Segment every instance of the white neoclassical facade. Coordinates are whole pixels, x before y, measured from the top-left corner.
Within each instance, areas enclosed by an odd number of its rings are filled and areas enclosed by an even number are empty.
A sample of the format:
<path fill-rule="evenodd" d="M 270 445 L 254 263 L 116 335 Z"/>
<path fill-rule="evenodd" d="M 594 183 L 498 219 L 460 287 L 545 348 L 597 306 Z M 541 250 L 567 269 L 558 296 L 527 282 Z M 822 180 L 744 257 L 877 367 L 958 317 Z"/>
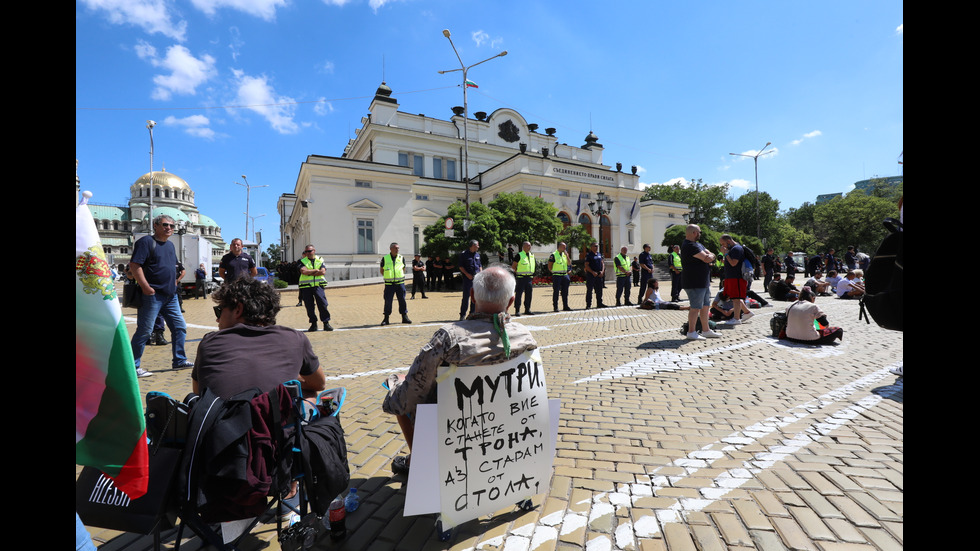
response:
<path fill-rule="evenodd" d="M 281 234 L 285 261 L 296 261 L 307 243 L 312 243 L 330 268 L 329 279 L 349 279 L 378 276 L 377 259 L 388 251 L 390 242 L 399 242 L 405 256 L 417 251 L 424 244 L 422 230 L 444 216 L 452 203 L 466 199 L 464 157 L 468 157 L 470 203 L 492 201 L 497 194 L 517 192 L 551 201 L 564 224 L 583 224 L 607 252 L 618 253 L 620 246 L 628 246 L 631 255 L 640 252 L 643 240 L 639 176 L 603 164 L 603 147 L 591 131 L 582 145 L 561 144 L 551 127 L 543 135 L 518 112 L 505 107 L 489 113 L 477 112 L 467 121 L 458 106 L 448 120 L 400 111 L 390 89 L 383 82 L 369 106 L 369 112 L 340 157 L 310 155 L 301 165 L 293 193 L 280 196 Z M 610 203 L 601 203 L 610 212 L 596 216 L 587 204 L 595 201 L 601 192 Z M 542 257 L 554 249 L 553 243 L 534 251 Z M 464 152 L 463 135 L 468 136 L 468 155 Z"/>

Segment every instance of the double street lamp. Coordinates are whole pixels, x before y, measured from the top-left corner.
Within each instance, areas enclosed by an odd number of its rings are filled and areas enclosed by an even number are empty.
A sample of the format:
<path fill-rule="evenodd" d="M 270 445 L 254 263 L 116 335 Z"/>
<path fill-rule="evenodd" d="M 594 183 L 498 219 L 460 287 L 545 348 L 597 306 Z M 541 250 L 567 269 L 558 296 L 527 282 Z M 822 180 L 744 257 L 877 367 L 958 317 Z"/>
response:
<path fill-rule="evenodd" d="M 234 183 L 241 186 L 246 187 L 246 209 L 245 213 L 244 213 L 246 217 L 245 222 L 245 232 L 244 236 L 245 240 L 249 240 L 248 231 L 248 227 L 250 218 L 249 214 L 250 202 L 250 192 L 251 188 L 255 187 L 256 188 L 269 187 L 269 185 L 250 186 L 247 180 L 246 175 L 242 174 L 241 177 L 245 182 L 244 184 L 237 182 Z"/>
<path fill-rule="evenodd" d="M 764 151 L 765 149 L 771 145 L 771 142 L 767 142 L 765 146 L 754 155 L 734 153 L 729 154 L 733 156 L 740 156 L 753 158 L 755 166 L 755 201 L 757 225 L 757 238 L 761 240 L 761 223 L 759 213 L 759 198 L 758 175 L 758 158 L 763 155 L 766 155 L 775 151 L 775 150 Z"/>
<path fill-rule="evenodd" d="M 466 212 L 465 219 L 467 226 L 463 229 L 468 229 L 469 219 L 469 192 L 468 137 L 467 129 L 468 127 L 468 106 L 467 95 L 468 81 L 467 76 L 469 69 L 498 57 L 506 56 L 508 51 L 503 51 L 491 57 L 467 67 L 463 62 L 451 38 L 451 34 L 448 29 L 444 29 L 442 33 L 449 41 L 460 63 L 460 68 L 442 71 L 438 71 L 439 74 L 444 74 L 462 70 L 463 103 L 464 111 L 464 121 L 463 130 L 464 145 L 463 174 L 465 189 L 465 202 Z"/>

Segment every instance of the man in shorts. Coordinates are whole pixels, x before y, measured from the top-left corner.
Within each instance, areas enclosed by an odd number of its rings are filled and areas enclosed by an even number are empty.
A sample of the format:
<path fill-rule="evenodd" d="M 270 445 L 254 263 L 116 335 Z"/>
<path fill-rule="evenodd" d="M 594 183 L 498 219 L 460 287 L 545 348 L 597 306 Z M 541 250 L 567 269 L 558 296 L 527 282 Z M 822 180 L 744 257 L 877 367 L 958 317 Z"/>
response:
<path fill-rule="evenodd" d="M 743 264 L 747 262 L 743 248 L 729 234 L 723 234 L 720 239 L 720 250 L 723 256 L 723 288 L 726 294 L 732 301 L 734 305 L 734 314 L 732 318 L 724 323 L 731 325 L 737 325 L 742 323 L 744 314 L 744 321 L 748 321 L 752 316 L 744 301 L 747 295 L 748 283 L 743 277 Z"/>
<path fill-rule="evenodd" d="M 712 295 L 710 289 L 710 272 L 716 256 L 697 241 L 702 232 L 697 224 L 689 224 L 686 229 L 686 237 L 681 246 L 682 278 L 682 285 L 689 299 L 690 307 L 688 318 L 688 327 L 689 331 L 686 336 L 688 340 L 701 340 L 705 338 L 718 338 L 720 334 L 710 329 L 708 324 Z M 702 331 L 699 335 L 696 329 L 696 323 L 700 319 Z"/>

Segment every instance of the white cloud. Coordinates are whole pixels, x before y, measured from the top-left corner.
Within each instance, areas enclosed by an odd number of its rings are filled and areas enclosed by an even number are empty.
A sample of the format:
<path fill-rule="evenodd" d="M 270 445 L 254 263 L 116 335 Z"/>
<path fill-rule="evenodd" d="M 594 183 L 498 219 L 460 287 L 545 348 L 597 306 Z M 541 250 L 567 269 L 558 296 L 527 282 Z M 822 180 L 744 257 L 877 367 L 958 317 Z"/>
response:
<path fill-rule="evenodd" d="M 276 9 L 287 4 L 286 0 L 191 0 L 192 4 L 208 16 L 214 16 L 219 8 L 228 8 L 240 11 L 253 16 L 258 17 L 267 21 L 271 21 L 275 19 Z"/>
<path fill-rule="evenodd" d="M 818 130 L 816 130 L 806 133 L 800 138 L 792 141 L 791 144 L 794 145 L 798 145 L 806 139 L 817 137 L 822 135 L 822 132 Z"/>
<path fill-rule="evenodd" d="M 231 52 L 232 59 L 237 61 L 239 55 L 244 42 L 241 38 L 241 33 L 237 26 L 231 26 L 229 30 L 230 37 L 228 47 Z"/>
<path fill-rule="evenodd" d="M 747 150 L 738 155 L 729 155 L 734 162 L 745 161 L 749 160 L 760 152 L 762 150 Z M 778 155 L 779 150 L 776 146 L 765 150 L 763 155 L 758 158 L 762 159 Z"/>
<path fill-rule="evenodd" d="M 169 74 L 161 74 L 154 76 L 153 80 L 157 87 L 151 94 L 152 99 L 167 101 L 175 94 L 182 95 L 195 95 L 197 87 L 216 75 L 215 65 L 217 61 L 212 56 L 205 54 L 196 59 L 187 48 L 181 45 L 174 45 L 169 48 L 164 58 L 159 58 L 154 47 L 140 40 L 134 49 L 139 57 L 148 61 L 154 66 L 169 71 Z"/>
<path fill-rule="evenodd" d="M 320 97 L 314 105 L 314 113 L 318 115 L 325 115 L 334 111 L 334 109 L 331 102 L 327 101 L 324 97 Z"/>
<path fill-rule="evenodd" d="M 202 115 L 194 115 L 179 119 L 170 115 L 163 121 L 163 125 L 184 127 L 185 132 L 193 136 L 213 140 L 215 136 L 215 132 L 210 127 L 210 120 L 206 117 Z"/>
<path fill-rule="evenodd" d="M 187 22 L 183 20 L 175 22 L 165 0 L 80 0 L 84 5 L 93 10 L 103 12 L 112 24 L 127 24 L 136 26 L 151 34 L 158 33 L 181 42 L 186 40 Z"/>
<path fill-rule="evenodd" d="M 277 96 L 266 76 L 252 77 L 239 70 L 232 71 L 237 79 L 237 103 L 259 114 L 269 122 L 273 129 L 283 134 L 289 134 L 298 132 L 300 126 L 293 120 L 295 113 L 295 100 L 286 96 Z"/>
<path fill-rule="evenodd" d="M 395 0 L 369 0 L 368 4 L 372 9 L 375 14 L 379 9 L 390 2 Z"/>
<path fill-rule="evenodd" d="M 503 43 L 503 38 L 499 37 L 491 38 L 489 34 L 482 30 L 472 31 L 471 36 L 472 40 L 476 43 L 477 47 L 481 47 L 483 43 L 488 43 L 489 47 L 495 48 Z"/>
<path fill-rule="evenodd" d="M 904 24 L 901 24 L 896 28 L 895 33 L 895 34 L 899 35 L 903 35 L 903 28 Z"/>
<path fill-rule="evenodd" d="M 331 61 L 325 61 L 321 66 L 322 71 L 328 74 L 333 74 L 335 66 L 333 62 Z"/>
<path fill-rule="evenodd" d="M 732 179 L 727 182 L 731 188 L 735 188 L 748 190 L 749 188 L 754 187 L 753 183 L 743 179 Z M 720 185 L 718 184 L 710 184 L 713 185 Z"/>

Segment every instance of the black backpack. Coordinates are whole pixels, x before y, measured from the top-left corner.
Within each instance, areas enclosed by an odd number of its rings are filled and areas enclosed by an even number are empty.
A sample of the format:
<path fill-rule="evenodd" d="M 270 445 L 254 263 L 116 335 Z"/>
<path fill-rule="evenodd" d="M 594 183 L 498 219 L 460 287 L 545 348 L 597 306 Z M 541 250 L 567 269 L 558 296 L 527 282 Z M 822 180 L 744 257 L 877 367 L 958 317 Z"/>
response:
<path fill-rule="evenodd" d="M 859 321 L 863 317 L 870 325 L 870 318 L 874 318 L 877 324 L 887 329 L 903 331 L 903 323 L 904 294 L 903 285 L 904 256 L 903 247 L 903 224 L 897 220 L 889 218 L 882 223 L 891 232 L 882 242 L 875 253 L 865 274 L 865 295 L 860 302 Z"/>

